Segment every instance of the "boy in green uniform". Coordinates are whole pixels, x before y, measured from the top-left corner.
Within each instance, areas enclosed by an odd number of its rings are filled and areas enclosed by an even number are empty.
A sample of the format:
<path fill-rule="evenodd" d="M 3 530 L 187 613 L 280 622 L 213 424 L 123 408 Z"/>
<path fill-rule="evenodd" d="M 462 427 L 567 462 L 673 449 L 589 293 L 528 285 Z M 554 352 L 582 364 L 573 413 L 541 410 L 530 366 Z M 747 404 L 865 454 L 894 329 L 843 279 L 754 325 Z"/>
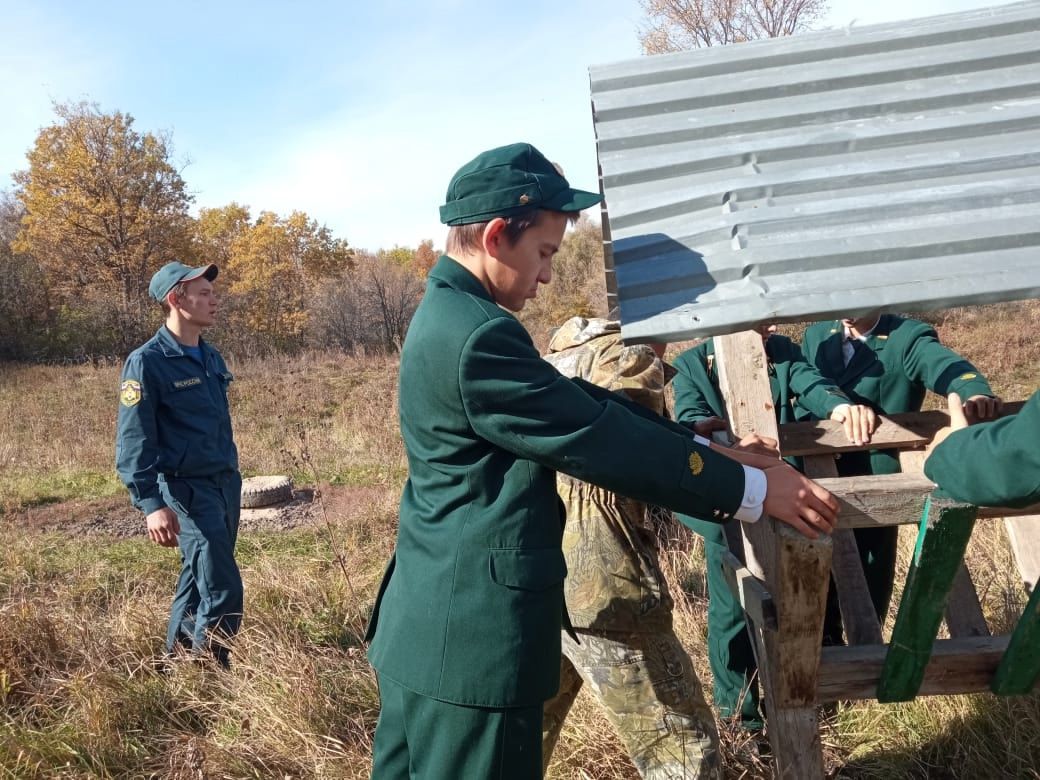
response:
<path fill-rule="evenodd" d="M 200 338 L 201 331 L 215 322 L 217 300 L 212 287 L 217 265 L 193 268 L 174 261 L 163 266 L 151 279 L 148 292 L 167 310 L 167 320 L 154 337 L 129 355 L 122 371 L 115 465 L 137 508 L 145 514 L 149 537 L 159 545 L 180 548 L 182 566 L 172 606 L 166 646 L 170 654 L 182 647 L 195 654 L 211 652 L 222 666 L 229 663 L 228 641 L 239 629 L 243 603 L 242 581 L 234 556 L 239 517 L 241 483 L 226 391 L 232 378 L 219 352 Z"/>
<path fill-rule="evenodd" d="M 756 671 L 757 667 L 742 607 L 730 589 L 722 571 L 723 557 L 728 548 L 722 527 L 718 524 L 692 517 L 679 518 L 704 538 L 708 605 L 708 646 L 715 706 L 721 717 L 740 716 L 743 727 L 756 730 L 762 727 Z M 786 337 L 776 334 L 774 325 L 761 328 L 768 364 L 769 379 L 777 420 L 781 424 L 797 421 L 795 401 L 814 411 L 817 416 L 842 421 L 850 442 L 868 442 L 876 424 L 876 417 L 871 408 L 853 404 L 845 394 L 807 363 L 799 347 Z M 673 380 L 675 418 L 705 435 L 726 428 L 725 409 L 715 365 L 714 342 L 710 339 L 680 354 L 673 364 L 677 372 Z M 840 616 L 831 589 L 824 632 L 824 644 L 841 642 Z M 791 458 L 797 468 L 801 464 Z"/>
<path fill-rule="evenodd" d="M 941 431 L 934 440 L 924 467 L 925 474 L 950 496 L 960 501 L 980 506 L 1004 506 L 1021 507 L 1040 502 L 1040 448 L 1036 445 L 1040 436 L 1040 391 L 1033 394 L 1019 413 L 989 423 L 969 426 L 960 399 L 955 393 L 948 396 L 952 430 Z"/>
<path fill-rule="evenodd" d="M 726 520 L 758 517 L 762 509 L 811 537 L 833 529 L 837 504 L 828 493 L 789 468 L 763 457 L 722 454 L 683 428 L 592 384 L 564 378 L 540 357 L 526 331 L 513 316 L 551 277 L 551 264 L 570 218 L 600 200 L 598 195 L 574 189 L 548 160 L 527 143 L 486 151 L 458 171 L 450 183 L 440 219 L 450 226 L 447 249 L 429 274 L 426 292 L 409 328 L 401 356 L 398 412 L 410 470 L 401 501 L 397 547 L 381 586 L 369 628 L 369 659 L 379 675 L 381 710 L 375 738 L 372 774 L 377 779 L 533 778 L 541 776 L 541 706 L 558 688 L 565 566 L 561 545 L 563 517 L 556 489 L 556 470 L 640 499 Z"/>
<path fill-rule="evenodd" d="M 987 420 L 999 412 L 1000 403 L 985 379 L 972 364 L 940 343 L 934 329 L 926 323 L 889 314 L 817 323 L 809 326 L 804 333 L 802 349 L 806 357 L 824 376 L 833 381 L 855 402 L 869 406 L 879 413 L 887 415 L 920 411 L 927 389 L 945 396 L 953 392 L 966 399 L 965 408 L 970 419 Z M 856 529 L 855 536 L 874 608 L 882 625 L 886 618 L 893 584 L 898 527 Z M 896 473 L 900 471 L 897 450 L 844 453 L 836 462 L 840 476 Z"/>

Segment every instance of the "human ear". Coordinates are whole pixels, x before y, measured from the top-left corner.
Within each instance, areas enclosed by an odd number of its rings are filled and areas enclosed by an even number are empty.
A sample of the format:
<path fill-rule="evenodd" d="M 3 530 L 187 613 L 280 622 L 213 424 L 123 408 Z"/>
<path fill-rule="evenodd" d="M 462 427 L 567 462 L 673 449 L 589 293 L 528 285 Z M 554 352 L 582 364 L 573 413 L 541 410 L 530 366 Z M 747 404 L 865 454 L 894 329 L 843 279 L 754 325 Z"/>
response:
<path fill-rule="evenodd" d="M 506 222 L 502 217 L 497 217 L 488 222 L 483 233 L 483 246 L 488 255 L 497 258 L 503 243 L 508 241 L 505 231 L 506 226 Z"/>

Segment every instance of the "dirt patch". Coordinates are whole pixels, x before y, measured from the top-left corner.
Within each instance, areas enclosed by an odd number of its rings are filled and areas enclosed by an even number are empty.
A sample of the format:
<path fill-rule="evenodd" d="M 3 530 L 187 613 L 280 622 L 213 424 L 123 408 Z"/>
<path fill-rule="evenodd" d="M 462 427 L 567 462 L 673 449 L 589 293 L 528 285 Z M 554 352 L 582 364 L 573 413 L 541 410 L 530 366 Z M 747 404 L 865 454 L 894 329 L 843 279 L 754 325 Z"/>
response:
<path fill-rule="evenodd" d="M 113 538 L 146 537 L 146 527 L 142 514 L 131 505 L 125 496 L 113 496 L 107 498 L 59 503 L 33 507 L 13 514 L 8 521 L 12 526 L 43 532 L 63 532 L 72 536 L 101 536 Z M 268 507 L 241 510 L 240 531 L 283 531 L 313 523 L 319 518 L 319 510 L 314 500 L 314 490 L 307 488 L 294 489 L 292 501 Z"/>

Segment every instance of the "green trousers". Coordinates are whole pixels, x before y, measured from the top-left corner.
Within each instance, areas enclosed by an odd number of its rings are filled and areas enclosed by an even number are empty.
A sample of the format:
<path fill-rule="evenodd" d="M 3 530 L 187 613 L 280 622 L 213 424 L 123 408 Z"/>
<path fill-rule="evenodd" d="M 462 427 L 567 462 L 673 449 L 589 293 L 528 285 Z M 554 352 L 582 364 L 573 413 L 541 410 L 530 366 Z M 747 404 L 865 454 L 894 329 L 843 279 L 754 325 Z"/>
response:
<path fill-rule="evenodd" d="M 380 675 L 379 686 L 381 707 L 374 740 L 372 780 L 458 780 L 467 779 L 536 780 L 542 777 L 541 742 L 542 707 L 500 708 L 469 707 L 440 701 L 411 691 Z"/>

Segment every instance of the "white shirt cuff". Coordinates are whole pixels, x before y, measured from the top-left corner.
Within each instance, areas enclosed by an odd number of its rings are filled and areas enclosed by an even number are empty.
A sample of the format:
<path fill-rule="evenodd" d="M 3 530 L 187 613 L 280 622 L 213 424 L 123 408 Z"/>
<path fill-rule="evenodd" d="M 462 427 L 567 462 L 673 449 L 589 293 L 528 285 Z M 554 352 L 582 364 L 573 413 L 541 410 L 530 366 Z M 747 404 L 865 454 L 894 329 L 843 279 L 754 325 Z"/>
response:
<path fill-rule="evenodd" d="M 702 436 L 695 434 L 694 438 L 695 442 L 702 446 L 706 448 L 710 448 L 711 442 L 706 438 Z"/>
<path fill-rule="evenodd" d="M 741 505 L 734 516 L 737 520 L 747 523 L 757 522 L 762 517 L 767 488 L 767 482 L 765 474 L 762 470 L 742 464 L 745 475 L 745 484 L 744 493 Z"/>
<path fill-rule="evenodd" d="M 844 416 L 848 416 L 848 411 L 851 406 L 851 403 L 845 403 L 841 404 L 832 409 L 831 414 L 834 414 L 836 412 L 841 412 Z"/>

